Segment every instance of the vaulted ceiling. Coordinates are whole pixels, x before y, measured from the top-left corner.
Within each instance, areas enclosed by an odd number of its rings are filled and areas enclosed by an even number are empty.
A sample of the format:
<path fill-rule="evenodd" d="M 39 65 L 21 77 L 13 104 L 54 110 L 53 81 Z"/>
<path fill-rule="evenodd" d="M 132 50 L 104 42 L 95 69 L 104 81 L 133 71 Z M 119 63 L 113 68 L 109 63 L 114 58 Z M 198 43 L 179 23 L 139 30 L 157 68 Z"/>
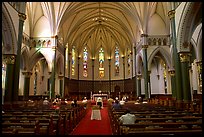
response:
<path fill-rule="evenodd" d="M 80 50 L 82 46 L 87 45 L 87 46 L 91 52 L 95 52 L 97 50 L 102 46 L 110 53 L 117 44 L 123 52 L 128 46 L 130 49 L 133 44 L 139 41 L 141 33 L 147 34 L 149 30 L 149 21 L 152 17 L 156 15 L 159 20 L 163 24 L 168 34 L 169 28 L 169 19 L 167 15 L 169 8 L 169 2 L 27 2 L 27 25 L 29 28 L 29 36 L 33 37 L 38 35 L 37 30 L 39 30 L 38 23 L 42 26 L 41 30 L 46 28 L 42 25 L 45 21 L 41 21 L 42 19 L 47 21 L 47 27 L 50 31 L 50 36 L 58 35 L 61 42 L 65 45 L 68 43 L 69 46 L 76 46 Z"/>

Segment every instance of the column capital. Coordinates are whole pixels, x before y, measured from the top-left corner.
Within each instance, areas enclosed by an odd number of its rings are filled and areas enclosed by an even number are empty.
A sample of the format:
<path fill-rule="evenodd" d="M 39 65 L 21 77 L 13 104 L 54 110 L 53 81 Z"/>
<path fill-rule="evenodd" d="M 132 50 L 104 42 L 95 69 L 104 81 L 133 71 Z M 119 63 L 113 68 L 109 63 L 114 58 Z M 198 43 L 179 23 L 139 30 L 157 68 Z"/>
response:
<path fill-rule="evenodd" d="M 7 64 L 14 64 L 15 62 L 16 55 L 10 54 L 4 54 L 3 57 L 3 61 Z"/>
<path fill-rule="evenodd" d="M 21 73 L 23 74 L 23 75 L 28 78 L 32 75 L 32 72 L 29 72 L 25 71 Z"/>
<path fill-rule="evenodd" d="M 141 34 L 141 37 L 148 37 L 148 34 Z"/>
<path fill-rule="evenodd" d="M 53 38 L 58 39 L 58 36 L 56 35 L 50 37 Z"/>
<path fill-rule="evenodd" d="M 148 47 L 148 45 L 142 45 L 142 48 L 147 49 Z"/>
<path fill-rule="evenodd" d="M 202 61 L 197 61 L 196 63 L 198 72 L 200 73 L 202 70 Z"/>
<path fill-rule="evenodd" d="M 168 71 L 170 75 L 171 76 L 175 76 L 175 70 L 173 69 L 169 69 Z"/>
<path fill-rule="evenodd" d="M 189 57 L 189 52 L 182 52 L 180 53 L 179 54 L 181 63 L 182 62 L 188 62 L 190 58 Z"/>
<path fill-rule="evenodd" d="M 61 80 L 62 80 L 64 76 L 61 74 L 57 76 L 59 77 L 58 78 Z"/>
<path fill-rule="evenodd" d="M 19 19 L 23 21 L 26 20 L 26 15 L 23 13 L 18 13 Z"/>
<path fill-rule="evenodd" d="M 174 16 L 175 18 L 175 10 L 170 10 L 168 13 L 169 18 L 172 19 Z"/>
<path fill-rule="evenodd" d="M 141 74 L 137 74 L 136 76 L 138 80 L 140 80 L 142 76 Z"/>

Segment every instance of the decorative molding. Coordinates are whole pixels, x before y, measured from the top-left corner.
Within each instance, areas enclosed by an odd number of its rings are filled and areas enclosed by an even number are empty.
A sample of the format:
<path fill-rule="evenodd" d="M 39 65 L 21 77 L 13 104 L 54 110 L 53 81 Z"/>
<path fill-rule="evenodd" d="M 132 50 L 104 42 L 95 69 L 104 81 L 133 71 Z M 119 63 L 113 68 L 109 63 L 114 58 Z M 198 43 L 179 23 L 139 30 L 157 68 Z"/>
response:
<path fill-rule="evenodd" d="M 187 51 L 186 53 L 184 52 L 180 53 L 179 54 L 181 63 L 182 62 L 188 62 L 190 58 L 189 57 L 189 53 Z"/>
<path fill-rule="evenodd" d="M 18 13 L 19 19 L 23 21 L 26 20 L 26 15 L 23 13 Z"/>
<path fill-rule="evenodd" d="M 170 19 L 171 20 L 174 16 L 175 18 L 175 10 L 170 10 L 168 13 L 168 15 Z"/>
<path fill-rule="evenodd" d="M 183 44 L 183 47 L 186 48 L 184 49 L 189 48 L 189 44 L 186 40 Z"/>
<path fill-rule="evenodd" d="M 27 71 L 21 73 L 24 75 L 25 75 L 25 77 L 29 78 L 32 74 L 32 72 L 25 72 Z"/>
<path fill-rule="evenodd" d="M 175 70 L 173 69 L 169 70 L 168 71 L 170 75 L 171 76 L 175 76 Z"/>
<path fill-rule="evenodd" d="M 140 80 L 142 76 L 141 74 L 137 74 L 136 76 L 138 80 Z"/>
<path fill-rule="evenodd" d="M 147 49 L 148 47 L 148 45 L 142 45 L 142 48 Z"/>
<path fill-rule="evenodd" d="M 14 64 L 15 62 L 16 55 L 12 55 L 4 54 L 3 57 L 3 61 L 7 64 Z"/>

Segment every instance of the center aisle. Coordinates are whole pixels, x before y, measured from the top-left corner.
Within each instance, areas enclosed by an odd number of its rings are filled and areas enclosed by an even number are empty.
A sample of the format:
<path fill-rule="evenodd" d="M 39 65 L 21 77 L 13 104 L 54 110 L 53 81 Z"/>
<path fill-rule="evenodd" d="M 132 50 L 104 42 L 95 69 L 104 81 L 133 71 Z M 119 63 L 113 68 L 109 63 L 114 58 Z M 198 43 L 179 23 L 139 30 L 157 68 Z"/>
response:
<path fill-rule="evenodd" d="M 80 123 L 79 124 L 74 130 L 71 135 L 112 135 L 111 127 L 107 107 L 105 107 L 101 109 L 101 120 L 91 120 L 91 114 L 92 110 L 90 107 L 87 113 Z"/>

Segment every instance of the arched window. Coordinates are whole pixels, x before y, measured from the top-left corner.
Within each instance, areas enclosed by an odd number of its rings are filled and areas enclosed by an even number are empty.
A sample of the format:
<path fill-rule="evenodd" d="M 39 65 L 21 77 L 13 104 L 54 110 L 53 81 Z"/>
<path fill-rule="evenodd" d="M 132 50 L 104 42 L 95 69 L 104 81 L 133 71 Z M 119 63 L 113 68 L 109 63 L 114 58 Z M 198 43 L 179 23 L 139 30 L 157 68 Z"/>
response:
<path fill-rule="evenodd" d="M 99 77 L 102 78 L 104 77 L 104 51 L 102 47 L 101 47 L 99 51 Z"/>
<path fill-rule="evenodd" d="M 88 76 L 87 68 L 88 54 L 87 48 L 85 46 L 83 53 L 83 76 L 86 77 Z"/>
<path fill-rule="evenodd" d="M 128 71 L 128 76 L 130 73 L 130 69 L 131 61 L 131 57 L 130 52 L 131 52 L 128 48 L 127 51 L 127 55 L 128 53 L 127 59 Z"/>
<path fill-rule="evenodd" d="M 119 48 L 117 46 L 115 49 L 115 76 L 118 76 L 119 74 Z"/>
<path fill-rule="evenodd" d="M 75 66 L 76 58 L 75 47 L 73 45 L 72 52 L 72 66 L 71 64 L 72 70 L 72 75 L 75 75 Z"/>

